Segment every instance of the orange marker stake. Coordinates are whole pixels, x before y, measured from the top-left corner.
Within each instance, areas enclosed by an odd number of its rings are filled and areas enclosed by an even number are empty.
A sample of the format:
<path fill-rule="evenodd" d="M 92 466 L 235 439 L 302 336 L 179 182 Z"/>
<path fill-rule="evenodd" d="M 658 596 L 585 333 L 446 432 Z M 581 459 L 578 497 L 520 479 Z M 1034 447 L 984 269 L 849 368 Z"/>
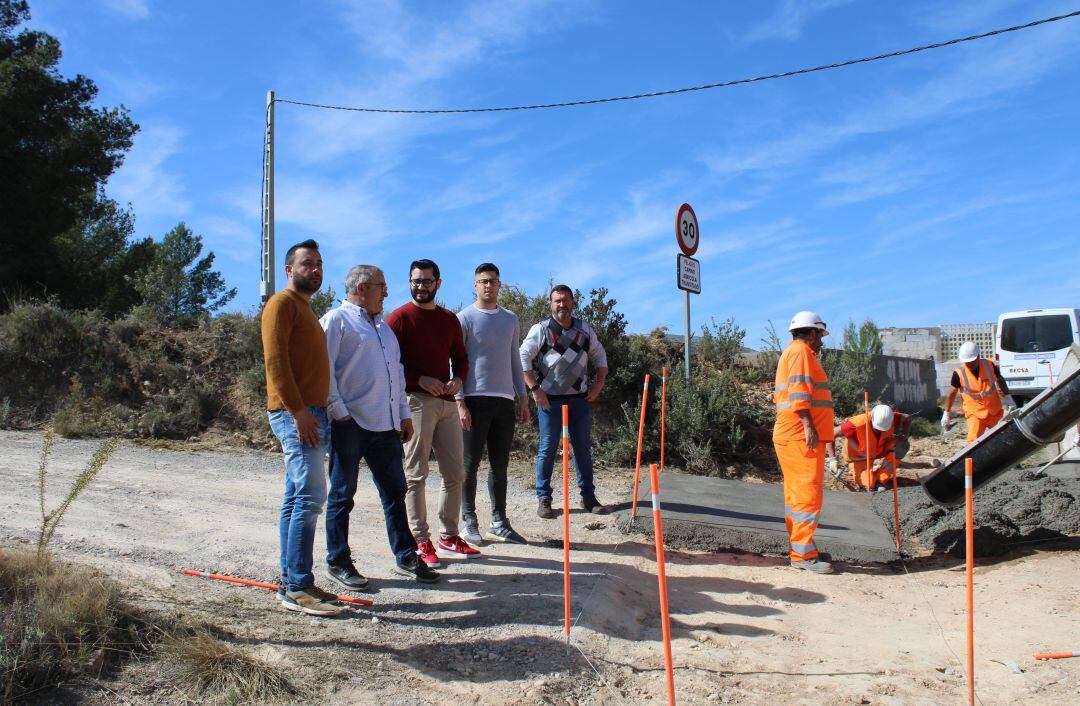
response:
<path fill-rule="evenodd" d="M 898 554 L 902 554 L 901 547 L 901 542 L 898 493 L 898 473 L 900 465 L 899 459 L 897 459 L 896 466 L 893 471 L 894 518 L 895 522 L 895 529 L 896 547 Z"/>
<path fill-rule="evenodd" d="M 974 706 L 975 700 L 974 693 L 974 639 L 973 594 L 973 561 L 974 557 L 973 538 L 973 459 L 967 458 L 965 465 L 965 476 L 966 534 L 966 578 L 967 630 L 967 661 L 968 683 L 968 702 L 970 706 Z"/>
<path fill-rule="evenodd" d="M 663 534 L 659 493 L 658 468 L 657 464 L 650 464 L 650 475 L 652 498 L 655 543 L 656 551 L 663 638 L 668 700 L 670 706 L 675 706 L 675 693 L 669 617 L 669 612 L 665 566 Z"/>
<path fill-rule="evenodd" d="M 873 456 L 871 449 L 873 444 L 871 422 L 871 418 L 869 404 L 869 395 L 868 391 L 864 393 L 864 407 L 866 418 L 866 439 L 865 460 L 867 475 L 867 491 L 871 493 L 873 485 L 873 475 L 872 471 L 873 463 Z"/>
<path fill-rule="evenodd" d="M 662 370 L 661 416 L 660 445 L 660 460 L 659 469 L 662 473 L 665 468 L 666 423 L 666 377 L 667 369 L 665 366 Z"/>
<path fill-rule="evenodd" d="M 249 586 L 263 588 L 276 591 L 280 586 L 276 584 L 256 581 L 213 573 L 203 572 L 195 570 L 183 570 L 183 574 L 199 577 L 239 584 Z M 339 601 L 352 604 L 369 606 L 373 605 L 373 601 L 364 599 L 338 595 L 336 597 Z"/>
<path fill-rule="evenodd" d="M 570 565 L 570 527 L 569 518 L 570 512 L 569 489 L 569 462 L 568 405 L 564 404 L 562 408 L 562 445 L 563 467 L 563 524 L 564 540 L 563 544 L 564 554 L 564 631 L 568 640 L 571 630 L 571 588 Z"/>
<path fill-rule="evenodd" d="M 1033 658 L 1037 660 L 1062 659 L 1080 657 L 1080 651 L 1075 651 L 1071 652 L 1063 652 L 1041 653 L 1037 653 L 1033 655 Z"/>
<path fill-rule="evenodd" d="M 632 498 L 632 510 L 630 518 L 632 524 L 636 516 L 636 511 L 639 483 L 643 437 L 647 399 L 650 376 L 646 374 L 643 388 L 637 444 L 636 461 L 633 487 Z"/>

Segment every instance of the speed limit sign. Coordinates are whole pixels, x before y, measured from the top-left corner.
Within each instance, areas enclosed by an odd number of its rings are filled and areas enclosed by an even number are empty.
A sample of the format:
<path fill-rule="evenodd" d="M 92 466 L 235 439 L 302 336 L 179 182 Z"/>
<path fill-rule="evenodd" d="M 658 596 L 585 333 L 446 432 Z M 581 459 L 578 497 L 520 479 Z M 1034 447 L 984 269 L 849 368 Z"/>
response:
<path fill-rule="evenodd" d="M 683 203 L 678 210 L 676 220 L 676 233 L 679 246 L 686 256 L 691 257 L 696 253 L 699 245 L 699 231 L 697 218 L 690 204 Z"/>

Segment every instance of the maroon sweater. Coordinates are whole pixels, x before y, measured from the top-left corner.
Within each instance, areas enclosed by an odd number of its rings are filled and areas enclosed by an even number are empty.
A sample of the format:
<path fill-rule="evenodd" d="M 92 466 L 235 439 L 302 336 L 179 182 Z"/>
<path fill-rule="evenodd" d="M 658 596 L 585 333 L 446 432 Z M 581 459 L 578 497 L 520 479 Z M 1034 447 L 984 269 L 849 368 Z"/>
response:
<path fill-rule="evenodd" d="M 454 375 L 464 382 L 468 373 L 468 359 L 460 323 L 456 315 L 443 307 L 427 310 L 409 302 L 390 313 L 385 320 L 397 337 L 401 351 L 401 360 L 405 371 L 406 392 L 425 392 L 418 383 L 420 376 L 429 376 L 444 382 L 451 380 L 451 362 Z M 453 395 L 442 395 L 442 399 L 454 401 Z"/>

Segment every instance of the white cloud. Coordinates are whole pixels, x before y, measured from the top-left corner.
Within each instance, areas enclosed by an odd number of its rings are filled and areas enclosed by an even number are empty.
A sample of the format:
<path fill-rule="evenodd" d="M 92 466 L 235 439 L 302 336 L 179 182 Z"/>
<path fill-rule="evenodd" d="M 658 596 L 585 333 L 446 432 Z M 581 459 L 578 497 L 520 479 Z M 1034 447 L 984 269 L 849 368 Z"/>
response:
<path fill-rule="evenodd" d="M 365 180 L 342 180 L 288 175 L 278 180 L 275 190 L 275 235 L 280 242 L 290 228 L 300 229 L 314 236 L 324 248 L 343 253 L 354 252 L 360 247 L 381 242 L 393 237 L 398 232 L 393 225 L 393 218 L 382 199 L 376 195 Z"/>
<path fill-rule="evenodd" d="M 199 217 L 198 223 L 192 224 L 196 232 L 204 237 L 205 247 L 219 255 L 240 263 L 248 264 L 258 262 L 261 249 L 261 223 L 257 220 L 244 221 L 218 215 L 205 215 Z"/>
<path fill-rule="evenodd" d="M 911 157 L 894 150 L 889 152 L 866 156 L 861 155 L 833 167 L 827 167 L 819 179 L 823 184 L 838 187 L 819 201 L 819 205 L 829 207 L 858 203 L 908 190 L 921 185 L 931 170 L 925 163 L 915 165 Z"/>
<path fill-rule="evenodd" d="M 341 5 L 340 16 L 358 39 L 358 57 L 343 57 L 341 64 L 351 68 L 340 77 L 324 80 L 310 96 L 282 96 L 338 105 L 384 108 L 423 108 L 446 107 L 446 100 L 462 106 L 470 103 L 472 93 L 454 79 L 472 67 L 491 63 L 501 55 L 523 51 L 532 37 L 555 31 L 569 22 L 589 22 L 590 9 L 566 0 L 530 0 L 519 2 L 473 2 L 463 5 L 438 5 L 425 14 L 409 13 L 407 5 L 391 0 L 348 0 Z M 484 130 L 497 118 L 473 116 L 466 123 L 443 117 L 343 112 L 288 107 L 298 112 L 301 128 L 299 157 L 314 162 L 336 159 L 362 151 L 380 159 L 399 154 L 410 140 L 435 132 Z"/>
<path fill-rule="evenodd" d="M 108 9 L 131 19 L 145 19 L 149 17 L 150 13 L 150 0 L 101 0 L 102 4 Z"/>
<path fill-rule="evenodd" d="M 1004 94 L 1028 88 L 1077 53 L 1079 46 L 1068 28 L 1050 26 L 1030 34 L 992 40 L 980 45 L 970 45 L 954 50 L 963 53 L 962 59 L 943 70 L 938 62 L 930 64 L 935 71 L 931 77 L 912 87 L 891 87 L 847 109 L 842 117 L 827 123 L 803 123 L 795 126 L 784 137 L 762 140 L 748 147 L 721 153 L 706 158 L 706 162 L 715 174 L 726 175 L 773 170 L 778 167 L 798 164 L 858 137 L 888 133 L 949 116 L 993 108 Z"/>
<path fill-rule="evenodd" d="M 140 219 L 155 220 L 165 218 L 179 218 L 187 214 L 190 208 L 181 179 L 168 169 L 167 161 L 181 150 L 184 133 L 179 128 L 165 123 L 144 125 L 135 138 L 133 147 L 126 157 L 124 163 L 108 181 L 107 192 L 113 198 L 122 203 L 131 203 Z"/>
<path fill-rule="evenodd" d="M 741 37 L 744 42 L 753 42 L 769 40 L 792 40 L 800 37 L 805 26 L 813 18 L 835 7 L 848 4 L 853 0 L 782 0 L 774 13 L 765 20 L 751 28 Z"/>

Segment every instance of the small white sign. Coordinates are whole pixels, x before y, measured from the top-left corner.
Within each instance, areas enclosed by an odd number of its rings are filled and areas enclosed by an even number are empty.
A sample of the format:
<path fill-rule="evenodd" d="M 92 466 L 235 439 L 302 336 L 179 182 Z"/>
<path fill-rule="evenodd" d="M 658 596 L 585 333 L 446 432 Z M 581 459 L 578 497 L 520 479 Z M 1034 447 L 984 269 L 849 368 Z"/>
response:
<path fill-rule="evenodd" d="M 677 254 L 677 285 L 679 289 L 697 294 L 701 294 L 700 262 L 693 258 L 681 254 Z"/>

